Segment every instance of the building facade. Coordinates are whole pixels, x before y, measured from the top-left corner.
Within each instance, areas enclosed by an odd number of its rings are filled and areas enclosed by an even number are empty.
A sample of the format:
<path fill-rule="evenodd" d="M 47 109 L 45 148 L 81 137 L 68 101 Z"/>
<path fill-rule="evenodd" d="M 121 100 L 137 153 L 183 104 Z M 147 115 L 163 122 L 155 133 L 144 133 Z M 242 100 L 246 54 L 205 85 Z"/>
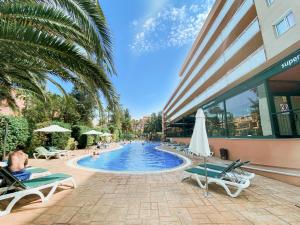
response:
<path fill-rule="evenodd" d="M 21 111 L 25 108 L 25 101 L 23 96 L 19 94 L 19 96 L 16 91 L 13 91 L 12 94 L 13 98 L 14 97 L 17 109 L 13 110 L 9 105 L 7 101 L 5 100 L 0 101 L 0 117 L 1 115 L 10 116 L 16 116 L 20 115 Z"/>
<path fill-rule="evenodd" d="M 300 1 L 268 0 L 222 0 L 215 3 L 184 62 L 179 75 L 181 80 L 163 109 L 163 127 L 165 136 L 175 141 L 188 143 L 192 134 L 197 109 L 202 107 L 206 115 L 207 129 L 210 144 L 217 155 L 220 148 L 225 148 L 229 150 L 230 159 L 250 160 L 254 164 L 287 168 L 295 168 L 300 169 Z"/>

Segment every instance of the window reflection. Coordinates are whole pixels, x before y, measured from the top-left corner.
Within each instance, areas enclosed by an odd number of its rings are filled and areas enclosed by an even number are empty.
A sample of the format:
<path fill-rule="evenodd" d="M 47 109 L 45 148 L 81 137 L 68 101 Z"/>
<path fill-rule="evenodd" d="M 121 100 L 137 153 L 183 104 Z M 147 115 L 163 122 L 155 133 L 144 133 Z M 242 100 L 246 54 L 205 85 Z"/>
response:
<path fill-rule="evenodd" d="M 227 114 L 227 120 L 228 136 L 267 136 L 272 134 L 269 116 L 269 109 L 268 111 L 265 89 L 263 85 L 257 87 L 244 92 L 229 99 L 225 101 Z"/>
<path fill-rule="evenodd" d="M 220 103 L 210 107 L 209 108 L 204 110 L 204 112 L 206 116 L 206 121 L 207 135 L 211 137 L 218 136 L 224 136 L 225 134 L 225 115 L 224 106 L 223 102 Z"/>
<path fill-rule="evenodd" d="M 223 136 L 233 137 L 268 136 L 272 135 L 272 130 L 269 110 L 266 92 L 264 84 L 263 84 L 234 96 L 219 103 L 207 105 L 203 107 L 206 118 L 206 123 L 207 135 L 210 137 L 225 137 Z M 176 122 L 167 125 L 166 133 L 168 137 L 191 137 L 194 128 L 196 111 L 194 113 Z"/>

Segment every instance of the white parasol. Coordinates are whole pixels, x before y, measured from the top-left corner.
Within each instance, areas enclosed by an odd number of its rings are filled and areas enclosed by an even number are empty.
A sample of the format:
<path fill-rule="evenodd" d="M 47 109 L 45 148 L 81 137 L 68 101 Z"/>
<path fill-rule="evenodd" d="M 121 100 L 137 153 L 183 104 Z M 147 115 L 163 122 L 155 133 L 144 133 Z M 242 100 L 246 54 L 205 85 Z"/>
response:
<path fill-rule="evenodd" d="M 36 132 L 41 132 L 48 133 L 63 132 L 71 132 L 71 130 L 61 127 L 57 125 L 53 125 L 39 129 L 33 131 Z"/>
<path fill-rule="evenodd" d="M 103 133 L 95 130 L 91 130 L 82 134 L 89 135 L 102 135 Z"/>
<path fill-rule="evenodd" d="M 205 115 L 202 109 L 203 108 L 199 108 L 196 114 L 196 117 L 195 124 L 191 140 L 189 147 L 191 152 L 192 152 L 198 156 L 200 156 L 204 157 L 205 170 L 206 178 L 206 197 L 208 194 L 207 176 L 206 157 L 210 157 L 211 152 L 210 151 L 209 144 L 207 136 L 205 121 Z"/>

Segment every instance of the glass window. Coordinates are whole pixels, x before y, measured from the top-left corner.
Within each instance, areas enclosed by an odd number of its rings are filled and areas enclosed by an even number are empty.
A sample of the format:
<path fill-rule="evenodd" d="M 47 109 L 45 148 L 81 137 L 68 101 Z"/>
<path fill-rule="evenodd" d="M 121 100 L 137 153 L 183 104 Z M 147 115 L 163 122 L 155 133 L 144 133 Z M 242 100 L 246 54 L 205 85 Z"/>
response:
<path fill-rule="evenodd" d="M 220 136 L 225 136 L 225 118 L 224 103 L 222 102 L 220 103 L 215 105 L 208 108 L 204 110 L 204 112 L 206 116 L 206 122 L 207 134 L 209 137 Z"/>
<path fill-rule="evenodd" d="M 286 16 L 289 26 L 291 27 L 295 25 L 295 18 L 293 13 L 291 11 L 287 16 L 287 18 Z"/>
<path fill-rule="evenodd" d="M 288 30 L 293 26 L 295 25 L 295 18 L 293 12 L 289 12 L 285 17 L 276 24 L 275 23 L 275 28 L 277 35 L 278 36 L 282 35 L 284 33 Z"/>
<path fill-rule="evenodd" d="M 226 106 L 228 135 L 233 137 L 248 136 L 267 136 L 272 135 L 272 131 L 271 127 L 270 118 L 265 88 L 263 84 L 262 85 L 244 92 L 233 97 L 225 101 Z"/>
<path fill-rule="evenodd" d="M 176 122 L 171 123 L 166 125 L 166 133 L 167 137 L 191 137 L 192 135 L 195 122 L 195 113 L 194 113 L 187 116 Z"/>
<path fill-rule="evenodd" d="M 289 29 L 288 24 L 286 20 L 287 19 L 285 19 L 281 20 L 278 24 L 275 25 L 276 27 L 277 36 L 280 36 L 281 35 Z"/>

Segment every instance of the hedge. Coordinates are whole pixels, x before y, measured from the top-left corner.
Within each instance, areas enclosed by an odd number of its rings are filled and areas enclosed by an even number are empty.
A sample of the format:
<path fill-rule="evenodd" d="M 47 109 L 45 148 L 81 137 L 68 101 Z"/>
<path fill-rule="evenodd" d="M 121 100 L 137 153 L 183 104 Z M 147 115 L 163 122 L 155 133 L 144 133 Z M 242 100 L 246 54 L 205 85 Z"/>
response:
<path fill-rule="evenodd" d="M 84 135 L 83 133 L 87 132 L 87 131 L 91 130 L 91 128 L 86 126 L 80 125 L 76 125 L 72 127 L 72 131 L 71 135 L 78 143 L 78 147 L 79 149 L 83 149 L 93 144 L 95 137 L 96 136 L 90 135 Z M 96 137 L 96 142 L 98 141 L 98 137 Z"/>
<path fill-rule="evenodd" d="M 133 140 L 135 138 L 134 134 L 130 133 L 123 133 L 120 138 L 123 140 Z"/>
<path fill-rule="evenodd" d="M 26 146 L 29 136 L 29 130 L 28 123 L 26 119 L 22 117 L 6 116 L 0 116 L 0 144 L 1 142 L 0 149 L 0 155 L 3 155 L 3 151 L 5 147 L 6 153 L 15 149 L 19 145 L 21 145 Z M 5 131 L 6 123 L 7 123 L 8 132 L 7 133 L 6 140 L 6 144 L 4 147 L 4 143 Z"/>

